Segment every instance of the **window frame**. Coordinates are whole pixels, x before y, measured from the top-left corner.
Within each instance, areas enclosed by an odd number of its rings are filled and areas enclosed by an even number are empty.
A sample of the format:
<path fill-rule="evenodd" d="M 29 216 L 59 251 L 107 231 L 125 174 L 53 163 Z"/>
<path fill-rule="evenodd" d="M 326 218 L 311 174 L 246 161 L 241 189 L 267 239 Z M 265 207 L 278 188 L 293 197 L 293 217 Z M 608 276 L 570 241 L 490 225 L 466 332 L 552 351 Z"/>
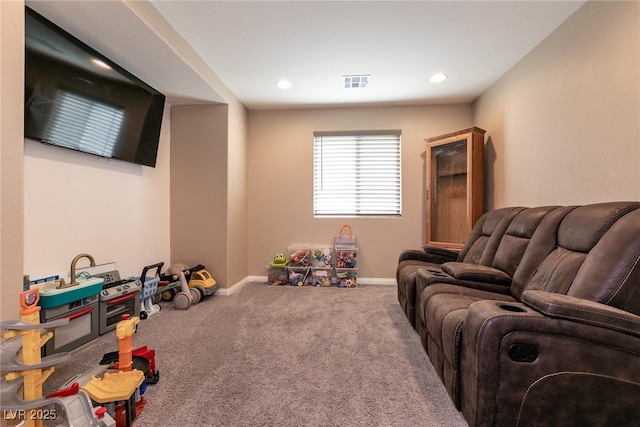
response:
<path fill-rule="evenodd" d="M 313 133 L 313 180 L 313 204 L 312 208 L 314 217 L 319 218 L 344 217 L 365 217 L 398 218 L 402 216 L 402 131 L 395 129 L 389 130 L 343 131 L 317 131 Z M 366 164 L 366 158 L 375 148 L 376 140 L 388 146 L 382 148 L 392 155 L 383 160 L 383 166 L 391 166 L 387 179 L 386 186 L 390 193 L 389 197 L 381 199 L 383 205 L 371 207 L 371 201 L 379 196 L 371 197 L 375 184 L 363 187 L 362 191 L 356 191 L 352 207 L 348 209 L 337 209 L 331 210 L 330 206 L 322 204 L 322 195 L 318 187 L 326 181 L 334 180 L 340 176 L 334 175 L 327 179 L 317 176 L 320 170 L 327 174 L 326 166 L 319 163 L 318 156 L 323 150 L 318 148 L 318 144 L 326 143 L 334 144 L 333 150 L 334 158 L 336 150 L 335 144 L 345 143 L 354 145 L 348 150 L 365 150 L 366 155 L 362 157 L 358 155 L 346 159 L 360 165 Z M 365 172 L 351 178 L 355 180 L 367 176 Z M 334 197 L 347 197 L 346 192 L 339 195 L 339 191 Z M 369 165 L 375 165 L 375 161 L 369 161 Z M 360 143 L 365 143 L 363 147 L 358 147 Z"/>

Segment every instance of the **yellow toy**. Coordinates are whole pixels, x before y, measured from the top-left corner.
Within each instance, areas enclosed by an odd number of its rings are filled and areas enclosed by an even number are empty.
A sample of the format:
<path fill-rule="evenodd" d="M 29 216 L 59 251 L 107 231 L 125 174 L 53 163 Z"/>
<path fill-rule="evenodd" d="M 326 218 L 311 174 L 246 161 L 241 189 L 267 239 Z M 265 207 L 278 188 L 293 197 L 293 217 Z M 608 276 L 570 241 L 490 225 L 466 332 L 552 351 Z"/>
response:
<path fill-rule="evenodd" d="M 195 267 L 191 269 L 191 273 L 188 284 L 194 298 L 193 304 L 198 303 L 204 296 L 208 296 L 214 294 L 218 288 L 216 280 L 211 275 L 205 268 L 197 269 Z"/>
<path fill-rule="evenodd" d="M 205 270 L 203 265 L 198 265 L 189 269 L 186 264 L 177 263 L 170 266 L 165 273 L 165 277 L 169 277 L 171 280 L 180 282 L 180 292 L 176 293 L 173 297 L 174 306 L 179 309 L 188 309 L 192 304 L 196 304 L 202 300 L 205 296 L 213 295 L 218 290 L 219 286 L 209 272 Z M 171 293 L 163 290 L 163 299 L 171 299 Z"/>
<path fill-rule="evenodd" d="M 41 347 L 53 336 L 53 332 L 48 332 L 41 337 L 40 329 L 36 328 L 18 331 L 12 330 L 5 333 L 3 338 L 12 338 L 18 336 L 22 336 L 22 365 L 40 365 L 42 361 L 41 356 Z M 46 369 L 37 369 L 25 370 L 11 373 L 6 376 L 7 381 L 23 376 L 23 397 L 25 401 L 32 401 L 42 398 L 42 385 L 46 379 L 50 376 L 54 369 L 52 366 Z M 20 305 L 22 309 L 20 312 L 20 317 L 23 322 L 36 325 L 40 323 L 39 313 L 41 309 L 38 305 L 39 297 L 39 289 L 24 291 L 20 293 Z M 39 426 L 43 426 L 43 420 L 32 417 L 34 411 L 27 411 L 25 423 L 25 427 Z"/>
<path fill-rule="evenodd" d="M 144 372 L 132 368 L 133 336 L 140 321 L 139 317 L 130 317 L 126 313 L 116 327 L 116 335 L 119 341 L 119 358 L 118 365 L 119 373 L 105 373 L 102 379 L 93 376 L 89 382 L 82 387 L 95 402 L 106 404 L 109 414 L 118 421 L 114 404 L 121 401 L 125 402 L 124 408 L 125 424 L 128 427 L 132 424 L 136 417 L 136 395 L 145 378 Z"/>
<path fill-rule="evenodd" d="M 42 385 L 54 370 L 54 366 L 68 357 L 68 353 L 58 353 L 41 358 L 41 348 L 54 334 L 50 331 L 41 336 L 41 330 L 54 328 L 68 324 L 68 318 L 43 323 L 39 323 L 39 289 L 26 290 L 20 294 L 21 320 L 1 321 L 0 326 L 3 339 L 0 346 L 3 376 L 0 381 L 0 409 L 3 413 L 3 420 L 24 421 L 17 425 L 31 427 L 42 426 L 45 421 L 54 421 L 57 426 L 62 418 L 66 418 L 68 426 L 115 427 L 115 420 L 102 412 L 104 408 L 94 408 L 87 393 L 79 389 L 78 383 L 42 398 Z M 16 357 L 22 352 L 22 358 Z"/>

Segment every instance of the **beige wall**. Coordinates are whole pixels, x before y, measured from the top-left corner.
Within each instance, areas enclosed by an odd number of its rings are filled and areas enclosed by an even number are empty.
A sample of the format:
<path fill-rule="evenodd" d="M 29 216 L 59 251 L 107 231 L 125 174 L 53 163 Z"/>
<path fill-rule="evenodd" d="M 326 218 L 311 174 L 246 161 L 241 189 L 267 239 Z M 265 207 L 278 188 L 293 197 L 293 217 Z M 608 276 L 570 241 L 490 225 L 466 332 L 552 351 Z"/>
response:
<path fill-rule="evenodd" d="M 24 174 L 24 270 L 32 279 L 57 274 L 69 276 L 71 260 L 80 253 L 90 253 L 98 264 L 115 262 L 121 277 L 139 276 L 144 266 L 169 261 L 169 168 L 170 134 L 169 106 L 165 106 L 156 166 L 152 168 L 118 160 L 104 158 L 48 145 L 32 140 L 25 140 Z M 88 265 L 88 260 L 82 260 L 79 266 Z"/>
<path fill-rule="evenodd" d="M 172 107 L 171 131 L 171 263 L 181 262 L 190 266 L 203 264 L 222 288 L 228 288 L 248 277 L 247 258 L 248 236 L 247 232 L 246 109 L 238 102 L 229 104 L 209 105 L 188 105 Z"/>
<path fill-rule="evenodd" d="M 0 55 L 2 63 L 2 69 L 0 73 L 0 244 L 0 292 L 2 303 L 0 310 L 0 319 L 5 320 L 18 317 L 18 294 L 22 289 L 23 261 L 23 133 L 24 59 L 24 3 L 20 1 L 0 1 Z"/>
<path fill-rule="evenodd" d="M 247 175 L 248 113 L 245 107 L 237 101 L 229 104 L 228 139 L 228 169 L 227 173 L 229 194 L 228 195 L 227 220 L 228 225 L 227 234 L 227 250 L 229 258 L 227 266 L 227 281 L 220 286 L 230 287 L 246 278 L 249 274 L 248 267 L 248 259 L 249 237 L 247 224 L 248 220 L 248 186 Z"/>
<path fill-rule="evenodd" d="M 248 148 L 249 206 L 249 274 L 266 276 L 265 267 L 277 252 L 285 252 L 291 243 L 331 244 L 341 225 L 348 222 L 352 226 L 360 248 L 358 264 L 360 278 L 394 279 L 398 253 L 409 247 L 420 247 L 424 241 L 424 168 L 425 138 L 471 126 L 471 105 L 438 105 L 377 108 L 356 108 L 271 111 L 253 111 L 249 113 L 249 144 Z M 335 130 L 373 130 L 378 129 L 402 129 L 402 202 L 403 210 L 401 218 L 313 218 L 313 132 Z"/>
<path fill-rule="evenodd" d="M 640 200 L 640 2 L 588 2 L 479 98 L 474 103 L 474 123 L 486 129 L 492 151 L 489 156 L 492 185 L 489 189 L 488 208 L 515 205 L 578 204 L 614 200 Z"/>
<path fill-rule="evenodd" d="M 200 106 L 173 106 L 171 117 L 172 126 L 171 167 L 171 263 L 179 262 L 192 266 L 203 263 L 207 269 L 221 285 L 228 282 L 227 271 L 228 254 L 226 249 L 228 220 L 228 215 L 226 201 L 228 196 L 227 159 L 228 155 L 227 136 L 228 106 L 225 104 Z"/>

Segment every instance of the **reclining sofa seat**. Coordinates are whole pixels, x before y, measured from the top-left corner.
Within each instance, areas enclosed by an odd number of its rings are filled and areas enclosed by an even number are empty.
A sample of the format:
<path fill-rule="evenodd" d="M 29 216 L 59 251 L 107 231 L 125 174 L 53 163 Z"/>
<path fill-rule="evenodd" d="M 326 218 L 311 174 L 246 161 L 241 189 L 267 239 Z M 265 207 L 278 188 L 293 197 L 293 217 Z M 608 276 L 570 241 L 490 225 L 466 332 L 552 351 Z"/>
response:
<path fill-rule="evenodd" d="M 574 207 L 558 208 L 547 214 L 536 230 L 514 275 L 509 295 L 455 285 L 435 284 L 428 286 L 421 296 L 420 302 L 431 339 L 442 346 L 440 357 L 429 356 L 437 370 L 441 359 L 446 359 L 439 373 L 450 396 L 471 426 L 498 425 L 595 425 L 632 423 L 640 419 L 640 284 L 640 202 L 616 202 Z"/>
<path fill-rule="evenodd" d="M 416 273 L 416 310 L 415 328 L 420 336 L 422 344 L 440 373 L 443 369 L 443 364 L 448 362 L 442 358 L 442 343 L 437 343 L 432 340 L 425 322 L 426 317 L 421 306 L 421 295 L 429 285 L 437 283 L 444 283 L 463 286 L 468 288 L 504 294 L 507 300 L 511 299 L 509 295 L 512 278 L 520 263 L 534 233 L 546 215 L 560 207 L 554 206 L 546 206 L 520 210 L 510 223 L 503 235 L 496 251 L 492 266 L 475 265 L 471 264 L 456 262 L 445 263 L 441 265 L 442 272 L 425 268 Z M 477 298 L 494 297 L 491 293 L 481 293 Z M 428 292 L 422 305 L 426 304 L 426 300 L 433 294 Z"/>
<path fill-rule="evenodd" d="M 448 262 L 455 261 L 481 265 L 491 265 L 496 251 L 503 234 L 516 214 L 526 208 L 520 207 L 509 207 L 490 211 L 482 215 L 474 225 L 470 234 L 460 251 L 429 245 L 425 245 L 424 250 L 409 249 L 402 252 L 399 257 L 396 275 L 398 290 L 398 300 L 411 325 L 415 328 L 415 310 L 417 306 L 416 281 L 416 274 L 420 269 L 427 268 L 432 270 L 439 271 L 442 264 Z"/>
<path fill-rule="evenodd" d="M 585 214 L 578 218 L 578 208 L 567 222 L 573 222 L 574 231 L 564 226 L 564 220 L 558 233 L 558 246 L 533 275 L 520 294 L 523 303 L 514 306 L 524 311 L 505 311 L 487 301 L 471 306 L 466 319 L 462 347 L 461 373 L 463 414 L 471 425 L 528 425 L 539 419 L 539 424 L 572 425 L 637 425 L 640 412 L 640 203 L 631 203 L 615 212 L 603 212 L 604 205 L 585 206 Z M 533 362 L 514 361 L 507 353 L 514 346 L 528 349 L 530 359 L 537 354 Z M 595 215 L 608 215 L 612 222 L 593 224 Z M 577 269 L 571 280 L 563 275 L 563 271 Z M 583 252 L 593 244 L 587 254 Z"/>

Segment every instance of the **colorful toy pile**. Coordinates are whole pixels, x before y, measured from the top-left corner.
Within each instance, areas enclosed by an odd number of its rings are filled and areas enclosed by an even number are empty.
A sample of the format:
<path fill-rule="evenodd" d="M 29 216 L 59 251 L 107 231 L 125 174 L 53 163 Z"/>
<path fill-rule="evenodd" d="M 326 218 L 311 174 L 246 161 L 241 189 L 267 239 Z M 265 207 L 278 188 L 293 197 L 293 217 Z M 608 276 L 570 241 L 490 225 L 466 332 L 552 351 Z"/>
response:
<path fill-rule="evenodd" d="M 281 253 L 276 253 L 273 260 L 267 267 L 269 284 L 273 286 L 287 285 L 329 287 L 333 286 L 351 288 L 356 286 L 357 270 L 357 255 L 358 249 L 355 245 L 355 237 L 351 232 L 350 226 L 344 225 L 341 229 L 333 244 L 325 245 L 320 244 L 312 245 L 301 243 L 293 244 L 288 247 L 288 258 Z M 350 235 L 341 235 L 347 227 Z"/>
<path fill-rule="evenodd" d="M 310 247 L 307 245 L 299 245 L 295 245 L 289 246 L 289 267 L 309 267 L 311 262 L 309 254 L 310 252 Z"/>

